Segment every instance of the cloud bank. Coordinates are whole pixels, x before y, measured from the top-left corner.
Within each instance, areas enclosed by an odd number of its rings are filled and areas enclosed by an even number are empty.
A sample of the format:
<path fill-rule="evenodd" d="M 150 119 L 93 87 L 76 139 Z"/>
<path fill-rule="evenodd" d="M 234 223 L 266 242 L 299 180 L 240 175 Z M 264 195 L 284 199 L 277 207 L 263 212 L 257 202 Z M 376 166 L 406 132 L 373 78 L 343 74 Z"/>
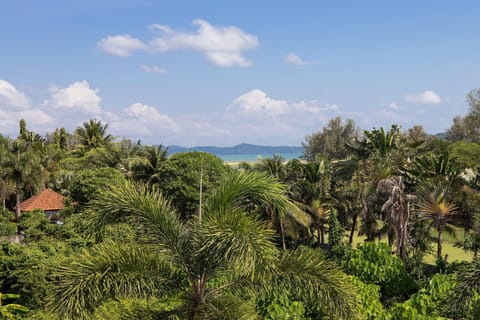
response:
<path fill-rule="evenodd" d="M 117 35 L 109 36 L 99 41 L 98 45 L 104 52 L 121 57 L 126 57 L 131 55 L 134 51 L 141 50 L 160 53 L 178 50 L 189 50 L 199 52 L 205 56 L 208 61 L 221 68 L 227 68 L 236 66 L 243 67 L 248 67 L 253 63 L 244 56 L 244 52 L 258 47 L 259 42 L 256 36 L 247 33 L 235 26 L 214 26 L 205 20 L 197 19 L 192 22 L 197 28 L 196 32 L 188 32 L 178 31 L 165 25 L 155 24 L 150 26 L 150 29 L 158 32 L 160 35 L 152 39 L 148 43 L 128 35 Z"/>
<path fill-rule="evenodd" d="M 409 94 L 405 96 L 405 101 L 410 103 L 417 104 L 440 104 L 442 100 L 440 96 L 433 91 L 432 90 L 428 90 L 418 94 Z"/>

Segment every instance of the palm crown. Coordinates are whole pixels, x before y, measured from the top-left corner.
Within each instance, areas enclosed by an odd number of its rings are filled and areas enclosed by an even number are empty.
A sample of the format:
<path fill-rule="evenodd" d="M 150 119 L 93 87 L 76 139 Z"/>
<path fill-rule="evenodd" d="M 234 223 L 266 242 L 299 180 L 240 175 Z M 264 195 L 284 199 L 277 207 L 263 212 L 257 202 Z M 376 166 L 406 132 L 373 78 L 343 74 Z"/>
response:
<path fill-rule="evenodd" d="M 107 242 L 98 246 L 91 252 L 86 252 L 61 268 L 55 283 L 50 310 L 64 319 L 85 319 L 100 304 L 109 298 L 154 296 L 161 299 L 175 299 L 174 307 L 158 316 L 176 319 L 256 319 L 253 293 L 286 290 L 298 298 L 302 297 L 308 303 L 320 305 L 324 312 L 336 318 L 355 318 L 356 296 L 353 289 L 344 275 L 318 252 L 305 250 L 283 252 L 276 247 L 273 234 L 254 214 L 256 208 L 264 206 L 274 206 L 279 210 L 285 210 L 289 202 L 284 195 L 285 187 L 271 178 L 255 172 L 243 173 L 228 174 L 205 204 L 202 220 L 195 218 L 187 222 L 182 222 L 179 216 L 162 195 L 141 184 L 126 183 L 102 192 L 93 204 L 96 214 L 91 223 L 99 233 L 110 223 L 125 222 L 133 223 L 144 230 L 149 240 L 142 244 L 122 244 Z"/>

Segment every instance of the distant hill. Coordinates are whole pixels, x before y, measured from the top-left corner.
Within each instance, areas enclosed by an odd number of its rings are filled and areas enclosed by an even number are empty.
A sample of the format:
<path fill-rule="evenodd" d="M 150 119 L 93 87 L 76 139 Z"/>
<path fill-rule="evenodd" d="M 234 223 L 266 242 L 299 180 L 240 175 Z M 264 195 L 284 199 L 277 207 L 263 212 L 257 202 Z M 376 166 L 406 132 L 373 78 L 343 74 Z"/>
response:
<path fill-rule="evenodd" d="M 236 145 L 232 147 L 201 146 L 188 148 L 180 146 L 174 145 L 168 147 L 168 153 L 173 154 L 181 152 L 192 151 L 202 151 L 207 152 L 218 155 L 235 154 L 265 154 L 298 153 L 303 153 L 303 147 L 297 146 L 265 146 L 242 143 L 243 144 Z"/>
<path fill-rule="evenodd" d="M 446 139 L 447 135 L 447 132 L 441 132 L 443 133 L 438 133 L 433 136 L 440 139 Z"/>

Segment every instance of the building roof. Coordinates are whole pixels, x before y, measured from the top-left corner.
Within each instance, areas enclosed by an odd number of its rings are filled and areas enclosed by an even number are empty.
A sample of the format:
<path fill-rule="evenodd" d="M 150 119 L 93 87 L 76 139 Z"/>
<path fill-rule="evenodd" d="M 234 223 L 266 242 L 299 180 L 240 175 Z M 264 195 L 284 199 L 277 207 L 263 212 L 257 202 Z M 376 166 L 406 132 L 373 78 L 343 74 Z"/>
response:
<path fill-rule="evenodd" d="M 38 209 L 45 211 L 56 211 L 64 208 L 65 207 L 64 203 L 65 197 L 62 195 L 50 189 L 46 189 L 39 194 L 38 194 L 20 203 L 20 207 L 21 211 L 32 211 Z"/>

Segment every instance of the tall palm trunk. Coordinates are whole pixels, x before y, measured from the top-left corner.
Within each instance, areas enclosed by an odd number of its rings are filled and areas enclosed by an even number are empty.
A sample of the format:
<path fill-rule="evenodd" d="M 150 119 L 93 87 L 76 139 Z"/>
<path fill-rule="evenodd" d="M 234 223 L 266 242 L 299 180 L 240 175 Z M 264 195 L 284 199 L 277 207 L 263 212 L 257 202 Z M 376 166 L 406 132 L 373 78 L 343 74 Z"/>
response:
<path fill-rule="evenodd" d="M 438 234 L 437 243 L 437 259 L 441 259 L 442 257 L 442 251 L 443 233 L 443 228 L 441 227 L 440 226 L 437 230 Z"/>
<path fill-rule="evenodd" d="M 280 230 L 281 237 L 282 249 L 285 250 L 286 250 L 286 246 L 285 237 L 284 227 L 283 218 L 281 217 L 279 218 Z"/>
<path fill-rule="evenodd" d="M 15 209 L 16 217 L 16 222 L 19 223 L 20 221 L 21 212 L 20 205 L 20 183 L 17 179 L 16 184 L 16 211 Z"/>
<path fill-rule="evenodd" d="M 353 238 L 356 227 L 358 215 L 358 213 L 354 215 L 352 219 L 353 219 L 349 237 L 349 244 L 352 244 L 353 242 Z"/>

